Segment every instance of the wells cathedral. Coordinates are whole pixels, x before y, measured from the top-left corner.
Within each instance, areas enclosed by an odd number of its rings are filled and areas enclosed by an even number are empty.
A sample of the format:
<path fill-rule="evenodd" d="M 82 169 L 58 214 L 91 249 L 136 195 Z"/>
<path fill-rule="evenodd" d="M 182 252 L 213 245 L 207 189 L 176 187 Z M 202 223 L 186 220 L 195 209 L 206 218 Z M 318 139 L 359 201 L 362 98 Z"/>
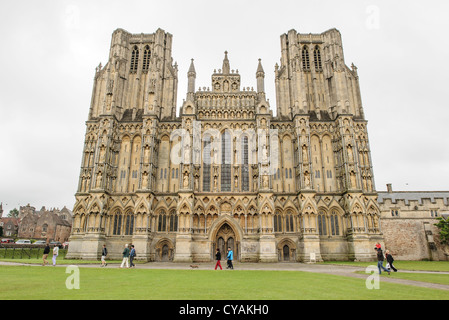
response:
<path fill-rule="evenodd" d="M 75 206 L 68 258 L 97 259 L 105 243 L 112 258 L 120 258 L 125 243 L 135 244 L 138 259 L 150 261 L 197 262 L 213 261 L 217 247 L 224 254 L 228 247 L 233 248 L 235 260 L 242 262 L 273 262 L 282 261 L 301 262 L 335 260 L 371 260 L 375 258 L 374 243 L 384 241 L 380 227 L 380 211 L 374 181 L 367 127 L 362 104 L 357 68 L 345 64 L 341 33 L 335 28 L 319 34 L 302 34 L 292 30 L 280 37 L 280 63 L 275 65 L 276 117 L 265 95 L 264 70 L 261 61 L 253 61 L 257 88 L 247 87 L 237 70 L 232 68 L 227 52 L 217 59 L 218 64 L 207 87 L 196 88 L 196 74 L 193 59 L 187 74 L 188 83 L 186 96 L 177 116 L 178 68 L 172 57 L 172 35 L 160 29 L 151 34 L 132 34 L 122 29 L 113 31 L 108 63 L 96 68 Z"/>

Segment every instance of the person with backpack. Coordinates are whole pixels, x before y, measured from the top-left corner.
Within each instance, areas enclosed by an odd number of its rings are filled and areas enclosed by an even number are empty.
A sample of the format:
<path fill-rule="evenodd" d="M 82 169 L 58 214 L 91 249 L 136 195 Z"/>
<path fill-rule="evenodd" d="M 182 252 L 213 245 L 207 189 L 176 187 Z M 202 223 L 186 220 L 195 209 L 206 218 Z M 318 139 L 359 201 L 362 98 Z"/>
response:
<path fill-rule="evenodd" d="M 385 257 L 386 255 L 387 265 L 387 269 L 393 269 L 394 273 L 395 272 L 399 271 L 393 266 L 394 259 L 390 253 L 389 250 L 386 250 Z"/>
<path fill-rule="evenodd" d="M 381 248 L 375 248 L 377 251 L 377 256 L 378 264 L 379 274 L 381 274 L 381 269 L 382 269 L 388 273 L 390 276 L 390 271 L 383 266 L 384 256 Z"/>

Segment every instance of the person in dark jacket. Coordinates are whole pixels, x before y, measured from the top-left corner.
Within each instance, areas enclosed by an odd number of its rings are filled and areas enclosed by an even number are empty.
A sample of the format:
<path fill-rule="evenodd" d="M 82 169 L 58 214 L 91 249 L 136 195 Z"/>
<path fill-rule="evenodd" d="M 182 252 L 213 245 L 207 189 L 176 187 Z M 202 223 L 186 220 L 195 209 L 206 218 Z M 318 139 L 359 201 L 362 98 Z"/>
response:
<path fill-rule="evenodd" d="M 390 274 L 390 271 L 383 266 L 384 256 L 382 250 L 383 249 L 377 248 L 377 256 L 378 264 L 379 274 L 381 274 L 381 269 L 382 269 Z"/>
<path fill-rule="evenodd" d="M 50 251 L 50 248 L 49 243 L 46 243 L 46 245 L 43 252 L 43 266 L 44 266 L 49 263 L 47 260 L 48 255 Z"/>
<path fill-rule="evenodd" d="M 120 268 L 123 268 L 126 264 L 126 268 L 129 268 L 129 259 L 130 251 L 128 247 L 128 244 L 125 244 L 125 248 L 122 254 L 123 258 L 122 262 L 120 266 Z"/>
<path fill-rule="evenodd" d="M 393 269 L 394 273 L 395 272 L 399 271 L 393 266 L 394 259 L 390 253 L 389 250 L 386 250 L 385 257 L 386 255 L 386 259 L 391 269 Z"/>
<path fill-rule="evenodd" d="M 217 261 L 215 266 L 215 270 L 218 268 L 216 267 L 220 267 L 220 270 L 222 270 L 221 261 L 220 263 L 221 258 L 221 254 L 219 249 L 217 247 L 216 252 L 216 261 Z"/>
<path fill-rule="evenodd" d="M 136 252 L 134 246 L 135 245 L 131 245 L 130 258 L 130 268 L 135 268 L 135 263 L 134 265 L 133 261 L 136 256 Z"/>
<path fill-rule="evenodd" d="M 104 243 L 102 250 L 101 263 L 102 261 L 101 267 L 103 267 L 107 266 L 106 259 L 108 252 L 105 244 Z"/>

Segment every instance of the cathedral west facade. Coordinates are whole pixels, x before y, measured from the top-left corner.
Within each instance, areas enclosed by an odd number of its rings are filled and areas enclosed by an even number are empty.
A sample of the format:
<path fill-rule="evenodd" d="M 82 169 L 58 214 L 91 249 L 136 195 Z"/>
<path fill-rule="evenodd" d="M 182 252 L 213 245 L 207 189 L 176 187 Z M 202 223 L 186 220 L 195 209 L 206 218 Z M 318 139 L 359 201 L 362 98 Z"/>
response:
<path fill-rule="evenodd" d="M 154 261 L 192 262 L 213 261 L 216 247 L 225 252 L 228 246 L 234 250 L 234 259 L 243 262 L 260 262 L 328 260 L 373 260 L 373 244 L 383 241 L 379 220 L 380 214 L 374 182 L 366 120 L 364 116 L 356 66 L 345 65 L 340 31 L 332 29 L 320 34 L 299 34 L 294 29 L 281 36 L 281 60 L 275 67 L 276 117 L 265 95 L 264 69 L 260 60 L 254 62 L 257 85 L 255 89 L 243 86 L 240 74 L 232 68 L 226 51 L 221 67 L 212 73 L 210 87 L 196 88 L 196 71 L 192 60 L 187 74 L 188 82 L 187 94 L 178 116 L 176 112 L 178 70 L 172 59 L 172 35 L 160 29 L 152 34 L 132 34 L 118 28 L 112 36 L 108 63 L 96 69 L 86 131 L 82 162 L 74 209 L 68 258 L 98 259 L 103 244 L 107 245 L 111 258 L 120 258 L 124 243 L 135 244 L 138 259 Z"/>

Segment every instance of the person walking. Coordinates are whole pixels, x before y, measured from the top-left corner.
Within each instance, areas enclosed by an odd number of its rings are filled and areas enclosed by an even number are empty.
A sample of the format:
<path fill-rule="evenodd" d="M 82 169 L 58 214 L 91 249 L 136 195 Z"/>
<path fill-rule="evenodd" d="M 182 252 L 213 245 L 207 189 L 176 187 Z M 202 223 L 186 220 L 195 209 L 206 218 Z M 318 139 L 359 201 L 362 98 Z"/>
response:
<path fill-rule="evenodd" d="M 130 258 L 130 268 L 135 268 L 135 263 L 134 265 L 133 261 L 136 255 L 136 251 L 135 250 L 134 245 L 131 245 Z"/>
<path fill-rule="evenodd" d="M 388 273 L 390 276 L 390 271 L 383 266 L 384 256 L 381 248 L 376 248 L 377 252 L 378 265 L 379 273 L 380 275 L 381 273 L 381 269 L 382 269 Z"/>
<path fill-rule="evenodd" d="M 220 270 L 222 270 L 221 261 L 220 263 L 221 258 L 221 254 L 219 249 L 217 247 L 216 252 L 216 261 L 217 261 L 215 266 L 215 270 L 218 268 L 216 267 L 220 267 Z"/>
<path fill-rule="evenodd" d="M 103 244 L 101 260 L 101 267 L 103 267 L 107 266 L 106 259 L 106 258 L 108 254 L 108 252 L 105 244 Z"/>
<path fill-rule="evenodd" d="M 232 264 L 233 256 L 233 252 L 230 247 L 228 247 L 227 264 L 227 269 L 233 269 L 233 262 Z"/>
<path fill-rule="evenodd" d="M 57 245 L 55 245 L 53 249 L 53 256 L 52 258 L 53 266 L 56 266 L 56 259 L 59 254 L 59 246 Z"/>
<path fill-rule="evenodd" d="M 388 264 L 390 268 L 393 269 L 394 272 L 397 272 L 398 271 L 394 266 L 393 264 L 394 260 L 393 256 L 390 254 L 389 250 L 386 250 L 385 254 L 387 262 L 388 263 L 387 268 L 388 270 Z"/>
<path fill-rule="evenodd" d="M 128 247 L 128 244 L 125 244 L 125 248 L 123 252 L 122 253 L 123 259 L 120 268 L 123 268 L 125 264 L 127 269 L 128 267 L 129 269 L 129 259 L 130 251 Z"/>
<path fill-rule="evenodd" d="M 50 247 L 48 243 L 49 242 L 47 242 L 43 252 L 43 258 L 42 256 L 43 261 L 43 265 L 44 267 L 47 263 L 48 264 L 47 258 L 50 251 Z"/>

